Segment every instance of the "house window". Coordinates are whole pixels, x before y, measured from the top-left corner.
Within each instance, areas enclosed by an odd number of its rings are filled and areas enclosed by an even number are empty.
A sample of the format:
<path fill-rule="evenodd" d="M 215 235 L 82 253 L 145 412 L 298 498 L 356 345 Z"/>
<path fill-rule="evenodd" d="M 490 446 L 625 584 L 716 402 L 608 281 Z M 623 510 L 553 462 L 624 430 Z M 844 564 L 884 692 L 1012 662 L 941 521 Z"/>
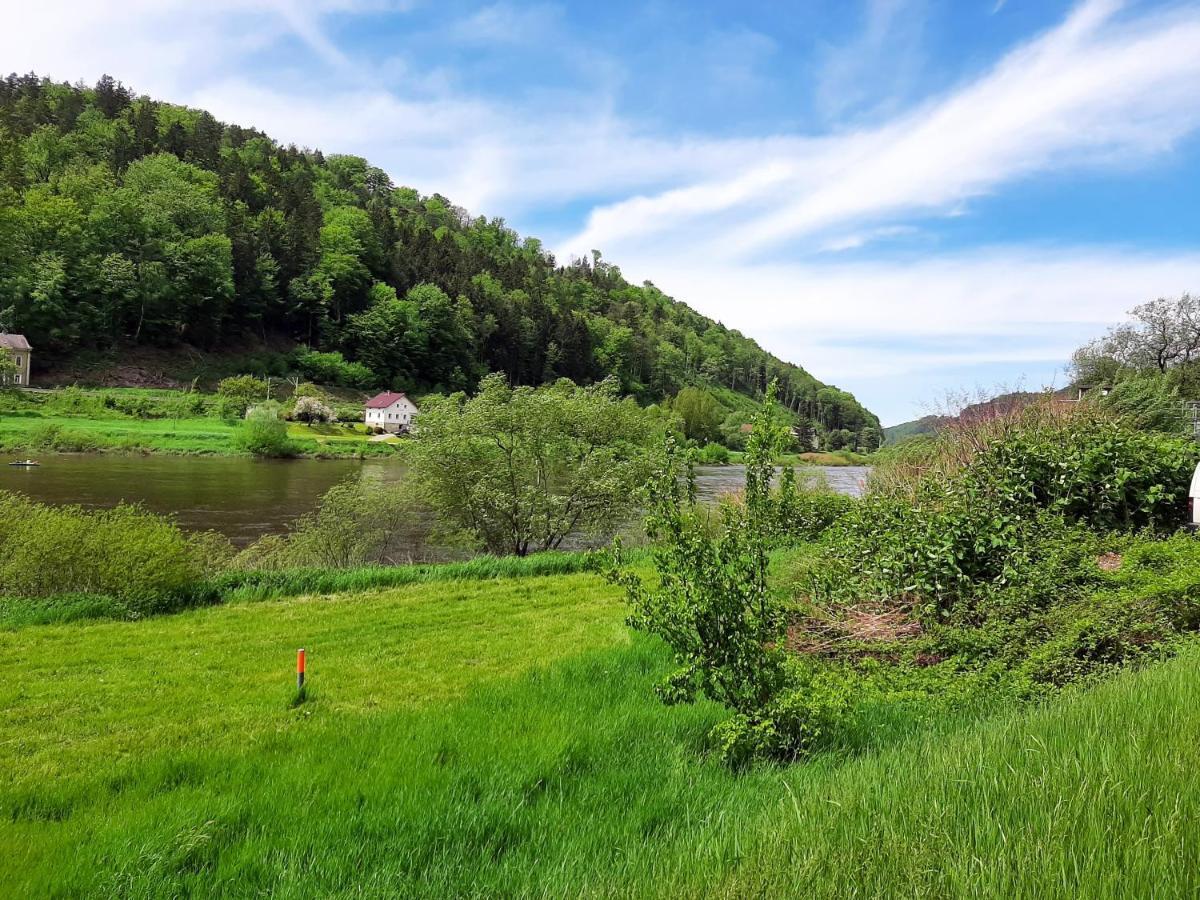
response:
<path fill-rule="evenodd" d="M 16 373 L 15 378 L 15 383 L 20 385 L 21 381 L 21 375 Z"/>

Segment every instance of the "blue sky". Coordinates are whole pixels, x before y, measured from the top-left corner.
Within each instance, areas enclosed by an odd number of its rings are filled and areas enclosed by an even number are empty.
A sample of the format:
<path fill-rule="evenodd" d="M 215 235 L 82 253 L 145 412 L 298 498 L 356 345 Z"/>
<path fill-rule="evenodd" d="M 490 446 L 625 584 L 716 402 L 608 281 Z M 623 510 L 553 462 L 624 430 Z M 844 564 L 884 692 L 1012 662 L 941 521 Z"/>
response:
<path fill-rule="evenodd" d="M 477 3 L 382 0 L 129 0 L 110 10 L 102 4 L 46 0 L 10 11 L 0 50 L 7 68 L 90 82 L 106 71 L 145 93 L 210 109 L 222 119 L 259 127 L 285 141 L 368 157 L 401 183 L 445 194 L 474 213 L 503 217 L 564 257 L 598 249 L 634 280 L 647 280 L 859 397 L 889 425 L 938 408 L 947 393 L 1062 383 L 1069 351 L 1150 297 L 1200 290 L 1200 3 L 1140 0 L 831 0 L 824 2 Z"/>

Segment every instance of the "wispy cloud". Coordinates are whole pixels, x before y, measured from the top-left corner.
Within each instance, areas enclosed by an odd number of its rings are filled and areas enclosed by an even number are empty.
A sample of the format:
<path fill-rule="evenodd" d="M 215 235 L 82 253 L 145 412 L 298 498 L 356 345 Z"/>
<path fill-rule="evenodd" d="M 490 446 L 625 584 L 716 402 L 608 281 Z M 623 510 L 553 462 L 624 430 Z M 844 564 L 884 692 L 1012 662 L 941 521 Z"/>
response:
<path fill-rule="evenodd" d="M 811 139 L 780 140 L 769 154 L 746 160 L 745 165 L 726 176 L 594 209 L 584 230 L 562 246 L 575 250 L 597 246 L 620 247 L 627 222 L 636 221 L 637 234 L 668 233 L 693 213 L 694 195 L 712 198 L 702 211 L 707 217 L 722 212 L 710 252 L 754 253 L 848 223 L 943 213 L 1014 180 L 1051 169 L 1124 163 L 1168 150 L 1200 124 L 1200 9 L 1193 8 L 1162 14 L 1113 20 L 1119 5 L 1111 0 L 1089 0 L 1058 27 L 1012 52 L 982 78 L 879 127 Z M 736 186 L 756 182 L 761 186 L 750 194 Z"/>
<path fill-rule="evenodd" d="M 925 0 L 865 0 L 862 28 L 849 43 L 828 47 L 824 52 L 815 87 L 815 99 L 818 108 L 827 119 L 843 119 L 847 113 L 874 111 L 896 102 L 903 96 L 920 62 L 920 51 L 926 5 Z"/>

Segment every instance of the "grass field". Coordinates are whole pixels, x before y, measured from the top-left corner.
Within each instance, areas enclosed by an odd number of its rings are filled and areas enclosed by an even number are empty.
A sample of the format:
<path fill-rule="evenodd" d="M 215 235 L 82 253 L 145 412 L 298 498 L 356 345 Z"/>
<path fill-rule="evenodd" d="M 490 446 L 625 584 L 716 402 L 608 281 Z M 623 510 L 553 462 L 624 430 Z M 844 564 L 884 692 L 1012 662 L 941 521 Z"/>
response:
<path fill-rule="evenodd" d="M 187 454 L 239 454 L 234 442 L 236 424 L 203 412 L 174 419 L 158 414 L 139 416 L 102 406 L 106 400 L 132 409 L 139 405 L 150 410 L 184 394 L 177 391 L 125 388 L 90 390 L 71 389 L 56 393 L 30 393 L 5 396 L 0 407 L 0 451 L 35 452 L 48 450 L 87 451 L 101 450 Z M 389 452 L 387 444 L 369 441 L 370 435 L 362 423 L 320 425 L 288 424 L 288 435 L 309 455 L 345 456 L 362 454 L 377 455 Z M 197 400 L 201 405 L 212 397 L 200 396 Z M 63 408 L 75 405 L 78 409 Z"/>
<path fill-rule="evenodd" d="M 721 712 L 711 705 L 663 708 L 650 691 L 667 662 L 660 644 L 630 635 L 616 591 L 591 574 L 538 578 L 431 582 L 375 593 L 228 605 L 135 622 L 32 627 L 0 633 L 0 889 L 5 895 L 546 896 L 1194 896 L 1200 888 L 1200 678 L 1200 651 L 1022 712 L 930 722 L 919 729 L 884 725 L 865 738 L 858 752 L 735 774 L 704 754 L 703 737 Z M 311 698 L 293 707 L 292 664 L 298 646 L 309 649 Z"/>

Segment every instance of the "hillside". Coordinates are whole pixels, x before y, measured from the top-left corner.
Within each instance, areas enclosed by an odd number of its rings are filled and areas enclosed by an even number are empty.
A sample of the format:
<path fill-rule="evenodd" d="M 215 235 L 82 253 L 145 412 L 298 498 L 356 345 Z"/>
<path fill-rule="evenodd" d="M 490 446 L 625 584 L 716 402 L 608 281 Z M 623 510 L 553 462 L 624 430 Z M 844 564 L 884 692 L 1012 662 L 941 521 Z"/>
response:
<path fill-rule="evenodd" d="M 892 445 L 911 437 L 924 434 L 933 434 L 945 423 L 946 417 L 934 415 L 927 415 L 918 419 L 883 428 L 884 445 Z"/>
<path fill-rule="evenodd" d="M 514 383 L 536 384 L 562 377 L 585 383 L 613 375 L 642 403 L 667 399 L 687 384 L 716 384 L 752 397 L 777 377 L 782 401 L 822 437 L 822 447 L 873 448 L 880 441 L 879 421 L 852 396 L 765 352 L 752 340 L 705 317 L 648 284 L 632 285 L 596 252 L 591 259 L 557 262 L 535 238 L 521 238 L 501 220 L 472 217 L 440 195 L 422 196 L 360 158 L 280 145 L 256 129 L 221 123 L 208 113 L 137 96 L 107 76 L 91 89 L 15 74 L 0 82 L 0 327 L 29 335 L 39 367 L 63 366 L 88 353 L 120 354 L 158 348 L 255 354 L 286 344 L 337 354 L 323 361 L 330 378 L 364 389 L 468 390 L 488 371 L 504 371 Z"/>

